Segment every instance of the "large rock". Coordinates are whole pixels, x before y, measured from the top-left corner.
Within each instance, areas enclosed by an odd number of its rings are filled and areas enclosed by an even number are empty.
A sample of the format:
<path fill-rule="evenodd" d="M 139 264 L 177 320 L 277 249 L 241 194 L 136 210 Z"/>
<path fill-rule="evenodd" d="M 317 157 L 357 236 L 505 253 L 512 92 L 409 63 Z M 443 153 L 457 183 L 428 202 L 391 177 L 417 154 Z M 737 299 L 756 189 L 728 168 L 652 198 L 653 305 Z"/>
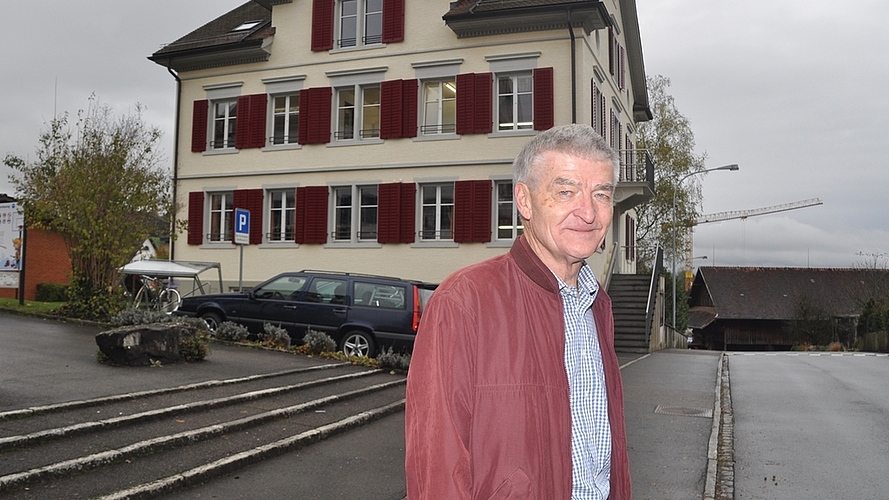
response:
<path fill-rule="evenodd" d="M 134 366 L 145 366 L 153 363 L 170 364 L 184 361 L 179 351 L 179 347 L 182 340 L 199 335 L 199 330 L 191 325 L 180 323 L 155 323 L 145 325 L 125 326 L 102 332 L 96 335 L 96 342 L 100 350 L 115 364 Z"/>

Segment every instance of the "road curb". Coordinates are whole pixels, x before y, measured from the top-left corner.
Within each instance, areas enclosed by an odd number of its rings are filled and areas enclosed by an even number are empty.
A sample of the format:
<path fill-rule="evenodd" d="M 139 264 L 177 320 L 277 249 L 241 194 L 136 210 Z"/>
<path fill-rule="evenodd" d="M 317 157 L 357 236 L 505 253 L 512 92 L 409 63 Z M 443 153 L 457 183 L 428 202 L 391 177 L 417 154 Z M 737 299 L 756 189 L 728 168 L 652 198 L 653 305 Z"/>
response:
<path fill-rule="evenodd" d="M 721 401 L 723 365 L 726 358 L 724 352 L 721 356 L 718 364 L 715 388 L 715 398 L 712 421 L 711 432 L 708 444 L 706 479 L 703 497 L 704 500 L 714 500 L 716 497 L 716 485 L 718 478 L 718 451 L 720 424 L 722 420 L 722 406 Z"/>

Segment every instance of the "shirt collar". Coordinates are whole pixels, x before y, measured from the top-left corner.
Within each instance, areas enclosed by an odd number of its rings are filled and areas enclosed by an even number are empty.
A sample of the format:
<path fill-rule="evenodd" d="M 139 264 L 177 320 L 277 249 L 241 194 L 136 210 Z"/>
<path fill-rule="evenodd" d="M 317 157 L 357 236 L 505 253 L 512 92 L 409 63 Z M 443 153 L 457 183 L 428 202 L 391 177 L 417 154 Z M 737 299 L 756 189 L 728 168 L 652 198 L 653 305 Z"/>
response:
<path fill-rule="evenodd" d="M 572 287 L 566 283 L 554 274 L 559 286 L 560 293 L 587 293 L 595 299 L 599 289 L 599 284 L 591 268 L 584 262 L 579 271 L 577 279 L 577 288 Z"/>

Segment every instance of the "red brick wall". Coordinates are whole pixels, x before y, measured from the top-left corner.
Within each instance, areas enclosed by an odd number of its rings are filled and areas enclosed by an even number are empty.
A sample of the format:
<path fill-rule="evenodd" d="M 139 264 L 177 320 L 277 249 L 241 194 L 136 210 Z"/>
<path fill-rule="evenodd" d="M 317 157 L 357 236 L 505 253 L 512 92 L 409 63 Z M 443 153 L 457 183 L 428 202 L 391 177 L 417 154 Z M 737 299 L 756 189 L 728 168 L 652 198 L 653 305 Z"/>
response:
<path fill-rule="evenodd" d="M 25 295 L 25 300 L 35 300 L 37 284 L 44 283 L 57 283 L 68 284 L 71 268 L 64 239 L 59 234 L 37 229 L 29 229 L 26 236 L 25 261 L 26 270 Z M 0 288 L 0 297 L 9 298 L 17 298 L 18 289 Z"/>

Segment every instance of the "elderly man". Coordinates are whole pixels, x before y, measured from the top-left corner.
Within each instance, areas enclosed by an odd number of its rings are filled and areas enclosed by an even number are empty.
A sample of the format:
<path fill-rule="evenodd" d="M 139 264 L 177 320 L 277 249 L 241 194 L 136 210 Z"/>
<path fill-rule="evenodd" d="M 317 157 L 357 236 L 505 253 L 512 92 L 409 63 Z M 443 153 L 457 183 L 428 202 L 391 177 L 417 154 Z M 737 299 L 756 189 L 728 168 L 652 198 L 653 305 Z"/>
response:
<path fill-rule="evenodd" d="M 541 133 L 528 143 L 514 161 L 515 203 L 524 223 L 524 232 L 508 253 L 452 273 L 439 287 L 427 307 L 416 340 L 407 387 L 406 422 L 406 470 L 408 499 L 569 499 L 626 500 L 631 499 L 619 365 L 613 346 L 612 303 L 585 262 L 601 244 L 612 221 L 617 155 L 588 125 L 565 125 Z"/>

